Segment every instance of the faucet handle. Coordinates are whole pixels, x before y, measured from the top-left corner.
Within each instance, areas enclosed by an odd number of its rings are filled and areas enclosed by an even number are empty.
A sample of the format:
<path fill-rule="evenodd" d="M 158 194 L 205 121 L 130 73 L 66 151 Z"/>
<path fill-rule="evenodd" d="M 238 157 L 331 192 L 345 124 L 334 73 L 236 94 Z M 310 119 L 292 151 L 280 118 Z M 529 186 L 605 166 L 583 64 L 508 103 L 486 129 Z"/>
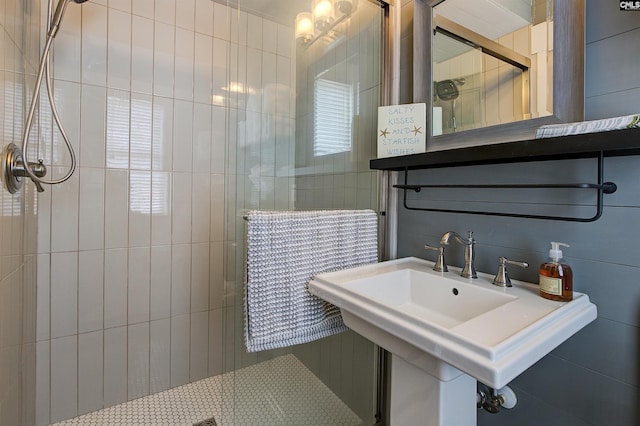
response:
<path fill-rule="evenodd" d="M 440 246 L 441 247 L 436 247 L 430 246 L 425 244 L 424 247 L 425 250 L 431 250 L 438 251 L 438 257 L 436 262 L 433 268 L 434 271 L 439 272 L 448 272 L 448 268 L 445 261 L 444 256 L 444 247 Z"/>
<path fill-rule="evenodd" d="M 528 268 L 529 266 L 528 262 L 517 261 L 513 261 L 508 259 L 504 257 L 499 257 L 499 267 L 498 272 L 494 278 L 492 283 L 497 286 L 504 287 L 512 287 L 511 281 L 508 275 L 507 268 L 507 264 L 518 266 L 524 268 Z"/>

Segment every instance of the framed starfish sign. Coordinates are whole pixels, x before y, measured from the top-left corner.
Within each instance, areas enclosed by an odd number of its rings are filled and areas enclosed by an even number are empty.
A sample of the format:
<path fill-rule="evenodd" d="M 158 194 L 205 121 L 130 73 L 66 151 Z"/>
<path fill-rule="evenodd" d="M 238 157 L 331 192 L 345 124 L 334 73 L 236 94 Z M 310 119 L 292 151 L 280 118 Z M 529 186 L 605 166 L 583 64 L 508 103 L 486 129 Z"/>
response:
<path fill-rule="evenodd" d="M 378 114 L 377 138 L 378 150 L 378 158 L 381 158 L 425 152 L 426 148 L 425 128 L 426 128 L 426 103 L 419 103 L 417 104 L 410 104 L 378 107 Z"/>

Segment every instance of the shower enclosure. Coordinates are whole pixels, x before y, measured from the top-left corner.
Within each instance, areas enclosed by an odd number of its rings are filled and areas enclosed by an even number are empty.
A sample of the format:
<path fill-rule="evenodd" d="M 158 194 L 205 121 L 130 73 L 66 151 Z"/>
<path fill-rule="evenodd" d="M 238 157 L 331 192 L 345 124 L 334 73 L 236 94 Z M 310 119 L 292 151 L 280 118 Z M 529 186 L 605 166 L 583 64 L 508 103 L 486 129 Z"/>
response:
<path fill-rule="evenodd" d="M 236 373 L 233 391 L 235 424 L 251 423 L 251 406 L 261 406 L 261 414 L 275 424 L 374 424 L 376 411 L 377 350 L 372 343 L 352 332 L 289 348 L 249 354 L 244 350 L 242 297 L 246 262 L 246 224 L 241 218 L 250 209 L 302 210 L 317 209 L 377 209 L 377 174 L 369 170 L 369 160 L 375 157 L 376 119 L 382 93 L 381 66 L 384 10 L 378 2 L 361 1 L 344 17 L 338 9 L 334 11 L 334 26 L 323 35 L 303 39 L 293 26 L 297 13 L 312 11 L 312 2 L 308 0 L 294 2 L 283 0 L 271 2 L 240 0 L 238 16 L 239 30 L 247 23 L 247 48 L 240 44 L 231 47 L 230 62 L 238 61 L 238 71 L 229 76 L 230 84 L 242 89 L 233 98 L 228 121 L 230 131 L 235 133 L 227 156 L 236 173 L 229 173 L 227 187 L 226 295 L 232 303 L 227 312 L 226 332 L 225 371 L 238 371 L 255 364 L 267 365 L 270 379 L 278 386 L 260 390 L 260 396 L 255 396 L 255 384 Z M 316 401 L 305 401 L 287 391 L 287 382 L 294 381 L 295 364 L 319 379 L 323 388 L 316 391 Z M 326 391 L 337 398 L 323 399 Z M 304 412 L 295 409 L 306 405 Z"/>
<path fill-rule="evenodd" d="M 37 194 L 30 180 L 17 194 L 2 193 L 0 291 L 4 294 L 0 333 L 0 369 L 12 372 L 1 388 L 2 420 L 12 424 L 47 425 L 212 377 L 219 378 L 220 392 L 210 396 L 221 404 L 216 413 L 218 424 L 373 424 L 376 411 L 377 347 L 350 331 L 306 345 L 248 354 L 243 342 L 243 299 L 246 258 L 244 213 L 252 209 L 279 210 L 377 208 L 377 173 L 369 171 L 369 160 L 375 156 L 376 114 L 382 95 L 382 44 L 387 4 L 368 0 L 337 2 L 333 16 L 324 16 L 321 32 L 301 38 L 293 26 L 298 12 L 310 12 L 317 1 L 265 0 L 92 0 L 68 7 L 52 52 L 53 90 L 60 114 L 78 156 L 78 168 L 68 181 Z M 2 101 L 0 105 L 3 145 L 20 140 L 40 52 L 47 0 L 8 0 L 0 6 Z M 52 178 L 64 176 L 70 162 L 45 101 L 34 115 L 29 158 L 43 158 Z"/>

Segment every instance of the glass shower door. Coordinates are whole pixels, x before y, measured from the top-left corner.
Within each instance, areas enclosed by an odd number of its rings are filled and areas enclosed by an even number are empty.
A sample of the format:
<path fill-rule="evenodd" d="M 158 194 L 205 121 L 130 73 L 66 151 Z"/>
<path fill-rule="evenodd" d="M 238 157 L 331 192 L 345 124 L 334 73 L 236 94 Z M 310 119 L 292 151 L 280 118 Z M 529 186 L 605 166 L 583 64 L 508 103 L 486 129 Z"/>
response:
<path fill-rule="evenodd" d="M 223 368 L 225 372 L 223 424 L 317 425 L 324 424 L 371 424 L 375 423 L 376 397 L 377 349 L 372 343 L 350 331 L 311 343 L 275 350 L 249 353 L 245 350 L 243 300 L 246 266 L 246 224 L 242 217 L 250 210 L 377 209 L 377 174 L 369 170 L 369 160 L 375 156 L 377 108 L 381 97 L 381 77 L 383 10 L 378 3 L 362 0 L 349 9 L 350 2 L 335 2 L 339 6 L 323 24 L 317 23 L 315 34 L 300 34 L 294 27 L 297 13 L 311 11 L 312 0 L 297 1 L 285 0 L 240 0 L 237 5 L 228 5 L 227 21 L 229 30 L 228 65 L 224 79 L 214 83 L 214 94 L 225 107 L 224 125 L 226 142 L 224 267 L 225 271 L 225 312 L 223 337 Z"/>

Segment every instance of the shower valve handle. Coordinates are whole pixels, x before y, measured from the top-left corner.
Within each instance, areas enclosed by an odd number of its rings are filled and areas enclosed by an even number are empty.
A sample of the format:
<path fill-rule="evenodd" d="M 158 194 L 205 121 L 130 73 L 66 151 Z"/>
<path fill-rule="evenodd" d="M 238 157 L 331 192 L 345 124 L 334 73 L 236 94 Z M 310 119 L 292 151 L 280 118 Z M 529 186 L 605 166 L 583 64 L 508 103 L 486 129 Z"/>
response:
<path fill-rule="evenodd" d="M 22 178 L 26 177 L 30 177 L 26 168 L 28 167 L 35 176 L 42 179 L 46 174 L 47 170 L 41 158 L 36 162 L 29 162 L 25 165 L 21 150 L 14 144 L 9 144 L 5 149 L 4 153 L 5 161 L 5 182 L 10 193 L 15 193 L 21 188 L 22 182 Z M 38 192 L 43 192 L 44 189 L 41 183 L 36 180 L 33 180 Z"/>

